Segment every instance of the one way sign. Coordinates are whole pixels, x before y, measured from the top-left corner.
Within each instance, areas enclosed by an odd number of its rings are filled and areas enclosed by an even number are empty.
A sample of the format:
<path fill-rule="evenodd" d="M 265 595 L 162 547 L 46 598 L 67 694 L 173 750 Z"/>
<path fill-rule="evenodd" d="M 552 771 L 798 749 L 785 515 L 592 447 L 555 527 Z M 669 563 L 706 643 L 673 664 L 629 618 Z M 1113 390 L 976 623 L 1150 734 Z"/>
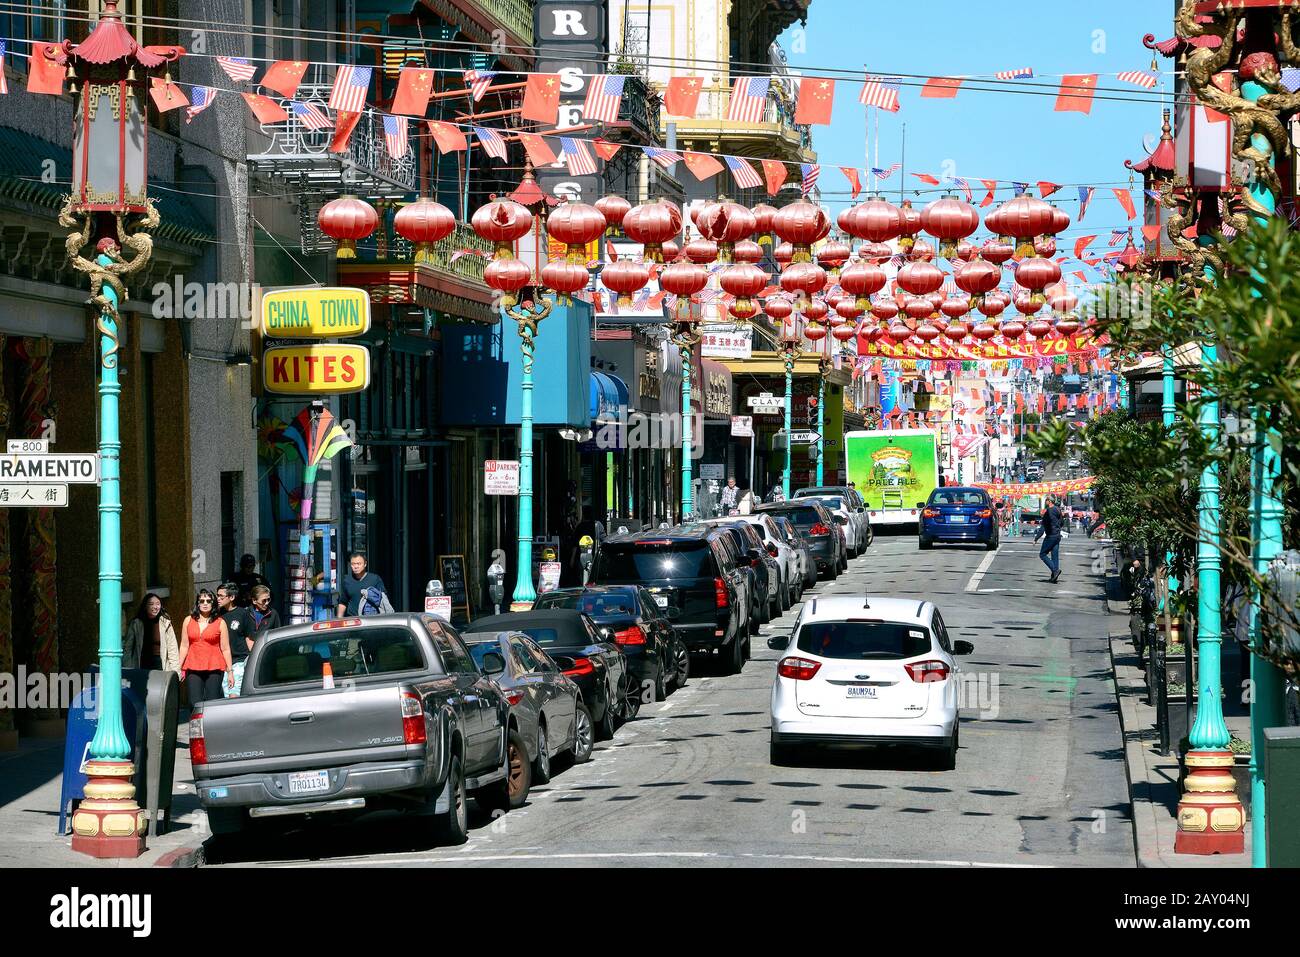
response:
<path fill-rule="evenodd" d="M 813 444 L 818 442 L 821 438 L 820 434 L 811 430 L 792 430 L 789 434 L 789 440 L 791 444 Z"/>

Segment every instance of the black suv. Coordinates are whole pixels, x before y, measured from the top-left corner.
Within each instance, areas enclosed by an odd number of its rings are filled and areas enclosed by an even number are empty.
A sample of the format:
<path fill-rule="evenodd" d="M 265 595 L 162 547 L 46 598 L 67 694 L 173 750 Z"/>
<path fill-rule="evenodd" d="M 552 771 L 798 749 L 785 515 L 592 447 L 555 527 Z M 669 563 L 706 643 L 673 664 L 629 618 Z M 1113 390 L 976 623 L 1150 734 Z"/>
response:
<path fill-rule="evenodd" d="M 694 653 L 721 652 L 732 672 L 739 672 L 749 652 L 750 638 L 751 580 L 733 554 L 730 536 L 727 530 L 696 525 L 607 537 L 594 564 L 591 583 L 602 585 L 630 584 L 643 585 L 667 617 L 689 651 Z"/>

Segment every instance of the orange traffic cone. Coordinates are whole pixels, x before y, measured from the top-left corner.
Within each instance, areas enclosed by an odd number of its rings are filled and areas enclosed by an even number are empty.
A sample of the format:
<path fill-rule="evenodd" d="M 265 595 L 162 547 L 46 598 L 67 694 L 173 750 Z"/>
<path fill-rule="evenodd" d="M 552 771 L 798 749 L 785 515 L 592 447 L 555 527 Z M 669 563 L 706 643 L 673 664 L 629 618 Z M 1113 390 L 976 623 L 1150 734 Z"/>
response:
<path fill-rule="evenodd" d="M 334 688 L 334 681 L 331 662 L 327 659 L 322 663 L 323 685 L 323 690 L 330 690 Z"/>

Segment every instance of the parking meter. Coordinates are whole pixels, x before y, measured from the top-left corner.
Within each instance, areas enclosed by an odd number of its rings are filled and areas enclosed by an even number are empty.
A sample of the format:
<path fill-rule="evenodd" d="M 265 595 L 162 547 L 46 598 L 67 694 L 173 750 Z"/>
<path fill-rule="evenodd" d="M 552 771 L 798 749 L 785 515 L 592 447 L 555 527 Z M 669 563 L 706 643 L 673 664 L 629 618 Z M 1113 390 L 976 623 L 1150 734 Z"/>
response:
<path fill-rule="evenodd" d="M 584 535 L 579 539 L 579 544 L 581 551 L 581 564 L 583 571 L 583 583 L 585 587 L 589 580 L 591 568 L 594 556 L 594 539 L 589 535 Z"/>
<path fill-rule="evenodd" d="M 494 614 L 501 614 L 501 605 L 504 600 L 504 589 L 505 567 L 498 561 L 494 561 L 487 570 L 487 576 L 490 599 L 494 606 Z"/>
<path fill-rule="evenodd" d="M 445 595 L 443 586 L 440 580 L 432 579 L 426 584 L 424 606 L 425 613 L 436 615 L 449 623 L 451 619 L 451 600 L 450 596 Z"/>

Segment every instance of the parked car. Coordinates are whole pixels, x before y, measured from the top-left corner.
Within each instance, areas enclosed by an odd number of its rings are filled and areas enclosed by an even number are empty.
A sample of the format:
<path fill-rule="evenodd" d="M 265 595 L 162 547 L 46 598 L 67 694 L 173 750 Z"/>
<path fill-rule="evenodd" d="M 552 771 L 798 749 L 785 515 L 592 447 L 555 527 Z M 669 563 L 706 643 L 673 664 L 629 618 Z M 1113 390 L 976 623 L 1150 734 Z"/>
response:
<path fill-rule="evenodd" d="M 753 528 L 746 517 L 736 516 L 710 520 L 703 523 L 728 530 L 732 535 L 740 556 L 747 560 L 753 570 L 756 583 L 757 609 L 757 623 L 764 624 L 779 616 L 781 609 L 781 570 L 776 558 L 769 553 L 760 533 Z"/>
<path fill-rule="evenodd" d="M 634 717 L 640 699 L 634 692 L 623 652 L 610 636 L 603 635 L 585 614 L 568 609 L 545 609 L 480 617 L 465 628 L 466 635 L 506 631 L 523 632 L 542 648 L 577 686 L 595 725 L 597 738 L 603 740 L 613 737 L 618 721 Z"/>
<path fill-rule="evenodd" d="M 788 542 L 787 535 L 771 515 L 750 514 L 745 519 L 759 535 L 767 552 L 775 561 L 778 567 L 780 580 L 779 597 L 781 611 L 789 609 L 793 603 L 801 599 L 803 590 L 802 553 Z"/>
<path fill-rule="evenodd" d="M 999 527 L 991 498 L 985 490 L 973 487 L 950 486 L 934 490 L 923 507 L 919 527 L 919 548 L 928 550 L 934 542 L 982 543 L 988 551 L 998 548 L 1000 537 Z"/>
<path fill-rule="evenodd" d="M 685 684 L 689 671 L 689 653 L 653 596 L 644 587 L 635 585 L 589 586 L 582 588 L 556 590 L 538 597 L 533 609 L 568 608 L 587 614 L 598 627 L 609 629 L 626 656 L 635 686 L 644 693 L 647 688 L 653 688 L 656 701 L 665 698 L 669 688 L 675 689 Z"/>
<path fill-rule="evenodd" d="M 872 532 L 867 513 L 863 508 L 854 506 L 849 495 L 828 495 L 814 496 L 810 495 L 802 497 L 815 499 L 826 507 L 845 530 L 849 558 L 855 557 L 868 547 L 872 539 Z"/>
<path fill-rule="evenodd" d="M 843 536 L 836 521 L 829 511 L 815 498 L 765 504 L 756 509 L 756 513 L 779 515 L 789 519 L 808 543 L 818 572 L 831 580 L 835 580 L 846 561 Z"/>
<path fill-rule="evenodd" d="M 771 763 L 784 764 L 796 759 L 798 749 L 811 744 L 856 747 L 890 744 L 927 748 L 933 751 L 940 769 L 954 769 L 959 747 L 959 724 L 956 657 L 974 652 L 971 642 L 950 640 L 937 607 L 931 602 L 872 596 L 815 597 L 803 606 L 784 657 L 779 661 L 771 699 Z"/>
<path fill-rule="evenodd" d="M 203 702 L 191 712 L 189 747 L 196 788 L 213 834 L 221 839 L 241 833 L 261 820 L 293 815 L 338 817 L 385 809 L 404 809 L 422 814 L 438 842 L 457 844 L 467 840 L 467 794 L 491 810 L 518 807 L 527 799 L 529 774 L 510 776 L 507 754 L 524 750 L 524 739 L 504 695 L 479 669 L 454 628 L 427 614 L 389 614 L 301 624 L 274 630 L 257 642 L 248 658 L 240 696 Z"/>
<path fill-rule="evenodd" d="M 817 580 L 817 568 L 810 544 L 790 519 L 784 515 L 772 513 L 771 517 L 785 536 L 791 548 L 798 557 L 800 581 L 800 601 L 805 590 L 815 587 Z"/>
<path fill-rule="evenodd" d="M 632 584 L 644 586 L 663 611 L 690 652 L 723 655 L 731 672 L 739 672 L 748 653 L 751 633 L 751 578 L 736 558 L 732 537 L 724 530 L 700 524 L 684 527 L 652 530 L 607 538 L 593 570 L 592 583 L 605 585 Z"/>
<path fill-rule="evenodd" d="M 526 762 L 531 766 L 533 784 L 550 782 L 552 758 L 562 753 L 568 753 L 576 764 L 590 760 L 594 739 L 592 720 L 576 685 L 543 650 L 527 636 L 517 632 L 466 634 L 465 645 L 478 666 L 504 694 L 522 736 L 525 753 L 510 756 L 512 775 L 523 773 L 517 763 Z"/>

